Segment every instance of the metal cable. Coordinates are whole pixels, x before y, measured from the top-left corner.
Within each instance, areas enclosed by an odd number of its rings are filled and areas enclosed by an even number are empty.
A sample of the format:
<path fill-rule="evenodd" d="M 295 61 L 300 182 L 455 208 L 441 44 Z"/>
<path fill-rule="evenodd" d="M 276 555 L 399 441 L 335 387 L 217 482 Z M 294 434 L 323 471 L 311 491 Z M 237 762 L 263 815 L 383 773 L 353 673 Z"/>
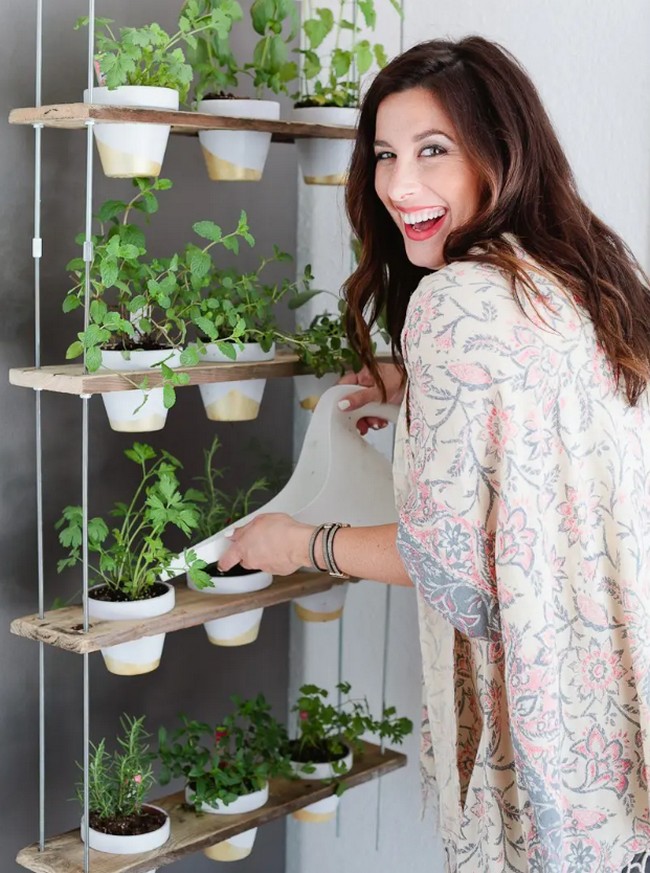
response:
<path fill-rule="evenodd" d="M 344 649 L 343 645 L 344 639 L 344 613 L 342 613 L 339 622 L 338 646 L 337 685 L 340 685 L 343 681 L 343 653 Z M 339 802 L 336 809 L 336 837 L 339 838 L 341 834 L 340 812 L 341 806 Z M 337 687 L 337 708 L 340 709 L 342 702 L 342 691 Z"/>
<path fill-rule="evenodd" d="M 83 248 L 84 270 L 84 331 L 88 330 L 91 284 L 91 268 L 93 257 L 92 230 L 93 174 L 93 133 L 94 121 L 87 121 L 86 156 L 85 232 Z M 88 431 L 89 395 L 82 395 L 82 547 L 83 569 L 83 628 L 86 633 L 89 625 L 88 604 Z M 83 867 L 84 873 L 89 872 L 89 764 L 90 736 L 89 667 L 88 654 L 83 654 L 83 760 L 84 782 L 83 797 L 84 835 Z M 88 101 L 92 104 L 93 94 L 95 11 L 95 0 L 88 0 L 88 50 L 87 69 Z M 84 349 L 83 370 L 87 372 L 86 354 Z"/>
<path fill-rule="evenodd" d="M 41 141 L 43 124 L 34 124 L 34 197 L 32 254 L 34 262 L 34 364 L 37 369 L 41 364 L 40 264 L 42 253 L 41 226 Z M 43 537 L 43 488 L 42 465 L 42 424 L 41 391 L 35 390 L 35 434 L 37 551 L 38 605 L 39 619 L 44 617 L 44 560 Z M 39 850 L 43 852 L 45 840 L 45 666 L 44 643 L 39 641 L 38 662 L 39 690 L 38 694 L 39 778 Z M 36 9 L 35 84 L 35 106 L 40 107 L 42 103 L 42 84 L 43 0 L 37 0 Z"/>

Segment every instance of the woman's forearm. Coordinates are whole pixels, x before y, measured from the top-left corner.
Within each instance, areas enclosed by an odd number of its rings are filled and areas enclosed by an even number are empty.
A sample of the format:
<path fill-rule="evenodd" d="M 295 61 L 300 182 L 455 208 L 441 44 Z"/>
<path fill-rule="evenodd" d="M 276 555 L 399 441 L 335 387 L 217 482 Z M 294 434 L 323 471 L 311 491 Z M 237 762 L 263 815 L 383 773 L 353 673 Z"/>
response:
<path fill-rule="evenodd" d="M 378 526 L 342 528 L 336 533 L 333 546 L 334 558 L 337 566 L 344 573 L 354 578 L 370 579 L 389 584 L 405 586 L 412 586 L 398 552 L 396 544 L 397 524 L 387 524 Z M 306 526 L 297 539 L 296 562 L 303 566 L 310 566 L 309 549 L 309 542 L 314 526 Z M 322 544 L 323 534 L 321 533 L 316 541 L 315 552 L 317 561 L 322 569 L 325 565 L 323 558 Z"/>

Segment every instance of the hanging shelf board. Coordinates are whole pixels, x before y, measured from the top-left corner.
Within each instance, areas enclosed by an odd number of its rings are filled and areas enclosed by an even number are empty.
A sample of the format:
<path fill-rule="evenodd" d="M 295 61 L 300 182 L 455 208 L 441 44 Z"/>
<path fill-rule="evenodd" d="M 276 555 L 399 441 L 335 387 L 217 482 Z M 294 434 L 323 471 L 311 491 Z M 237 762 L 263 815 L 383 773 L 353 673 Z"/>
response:
<path fill-rule="evenodd" d="M 172 132 L 187 135 L 197 135 L 200 130 L 250 130 L 271 133 L 273 142 L 292 142 L 299 138 L 355 139 L 357 128 L 351 127 L 287 121 L 267 121 L 258 119 L 232 118 L 194 112 L 98 105 L 78 103 L 12 109 L 9 116 L 9 123 L 19 125 L 41 124 L 46 127 L 70 129 L 84 129 L 88 121 L 107 123 L 153 123 L 171 125 Z"/>
<path fill-rule="evenodd" d="M 158 850 L 136 855 L 110 855 L 90 850 L 90 868 L 93 873 L 139 873 L 174 862 L 187 855 L 202 850 L 245 831 L 284 817 L 333 793 L 334 785 L 324 786 L 322 782 L 295 780 L 271 780 L 269 803 L 262 808 L 250 813 L 235 815 L 198 815 L 184 806 L 184 794 L 179 792 L 151 802 L 167 810 L 171 818 L 171 839 Z M 45 841 L 43 852 L 36 843 L 21 850 L 16 859 L 19 864 L 36 873 L 81 873 L 83 869 L 83 848 L 78 828 Z M 351 772 L 340 780 L 349 788 L 365 783 L 405 766 L 407 762 L 406 756 L 391 750 L 381 751 L 379 746 L 363 742 L 363 755 L 356 758 Z"/>
<path fill-rule="evenodd" d="M 162 374 L 159 368 L 124 372 L 104 371 L 84 374 L 82 364 L 62 364 L 33 368 L 13 368 L 9 370 L 9 382 L 16 386 L 72 395 L 93 394 L 139 389 L 146 378 L 148 389 L 162 385 Z M 186 373 L 190 376 L 188 385 L 194 385 L 241 380 L 282 377 L 307 374 L 311 371 L 299 362 L 296 354 L 281 350 L 273 360 L 261 362 L 203 363 L 192 366 L 175 368 L 174 373 Z M 392 356 L 381 354 L 376 357 L 379 362 L 392 362 Z"/>
<path fill-rule="evenodd" d="M 63 364 L 34 368 L 12 368 L 9 372 L 9 382 L 14 385 L 59 393 L 79 395 L 138 389 L 146 378 L 148 389 L 162 385 L 162 374 L 159 368 L 124 372 L 102 371 L 84 374 L 82 364 Z M 299 363 L 297 355 L 287 352 L 279 352 L 273 360 L 262 362 L 238 363 L 203 363 L 188 367 L 175 368 L 173 372 L 189 374 L 189 385 L 196 385 L 219 382 L 265 378 L 286 377 L 310 372 Z"/>
<path fill-rule="evenodd" d="M 224 595 L 207 595 L 190 590 L 183 584 L 176 585 L 176 602 L 173 610 L 163 615 L 145 619 L 122 621 L 90 620 L 89 630 L 84 634 L 82 606 L 76 605 L 45 612 L 43 618 L 33 615 L 15 619 L 9 629 L 15 635 L 46 643 L 77 654 L 85 654 L 107 647 L 163 632 L 171 632 L 199 625 L 204 622 L 261 607 L 268 607 L 307 595 L 329 590 L 333 584 L 332 578 L 323 573 L 299 572 L 286 577 L 276 577 L 270 587 L 252 593 Z"/>

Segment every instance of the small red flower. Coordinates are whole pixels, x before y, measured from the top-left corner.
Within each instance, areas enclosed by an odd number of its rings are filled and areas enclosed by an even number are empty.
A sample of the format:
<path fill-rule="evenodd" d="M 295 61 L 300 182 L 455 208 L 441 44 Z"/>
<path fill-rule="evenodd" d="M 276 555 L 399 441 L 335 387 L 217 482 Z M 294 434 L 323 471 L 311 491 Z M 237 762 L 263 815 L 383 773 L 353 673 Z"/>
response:
<path fill-rule="evenodd" d="M 308 719 L 308 713 L 304 710 L 299 713 L 300 720 L 305 721 Z"/>
<path fill-rule="evenodd" d="M 215 732 L 215 742 L 219 743 L 222 740 L 226 737 L 227 737 L 227 731 L 223 729 L 217 729 Z"/>
<path fill-rule="evenodd" d="M 135 783 L 140 784 L 142 781 L 142 775 L 138 773 L 134 775 L 133 780 Z"/>

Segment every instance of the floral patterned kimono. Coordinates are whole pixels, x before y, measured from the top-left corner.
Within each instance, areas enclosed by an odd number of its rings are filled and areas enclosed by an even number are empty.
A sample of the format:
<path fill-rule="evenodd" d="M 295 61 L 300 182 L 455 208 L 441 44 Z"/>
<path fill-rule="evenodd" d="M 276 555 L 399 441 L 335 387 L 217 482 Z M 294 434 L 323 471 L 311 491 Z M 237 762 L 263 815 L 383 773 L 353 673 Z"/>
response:
<path fill-rule="evenodd" d="M 418 592 L 425 693 L 422 765 L 426 784 L 438 797 L 439 826 L 447 852 L 447 873 L 616 873 L 650 847 L 648 792 L 650 673 L 650 411 L 645 395 L 634 409 L 616 389 L 608 362 L 598 346 L 590 320 L 518 250 L 538 288 L 541 300 L 517 306 L 507 278 L 495 269 L 475 263 L 454 263 L 425 278 L 411 297 L 402 338 L 409 385 L 398 428 L 395 468 L 399 508 L 398 549 Z"/>

